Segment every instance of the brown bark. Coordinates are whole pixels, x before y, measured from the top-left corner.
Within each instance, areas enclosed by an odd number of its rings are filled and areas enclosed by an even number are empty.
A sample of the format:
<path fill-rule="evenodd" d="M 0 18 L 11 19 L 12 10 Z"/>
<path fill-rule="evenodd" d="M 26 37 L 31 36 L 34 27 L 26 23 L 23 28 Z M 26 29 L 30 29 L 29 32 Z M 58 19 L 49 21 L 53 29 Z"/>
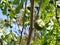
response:
<path fill-rule="evenodd" d="M 39 6 L 38 9 L 37 15 L 35 19 L 35 21 L 42 15 L 40 14 L 39 14 L 43 1 L 44 0 L 40 0 Z"/>
<path fill-rule="evenodd" d="M 33 32 L 33 17 L 34 5 L 34 0 L 30 0 L 31 4 L 31 8 L 30 13 L 31 11 L 30 22 L 30 29 L 28 38 L 27 45 L 31 45 L 31 41 Z"/>
<path fill-rule="evenodd" d="M 30 43 L 32 38 L 32 36 L 34 32 L 33 25 L 34 27 L 33 22 L 33 14 L 34 4 L 34 0 L 30 0 L 31 4 L 31 16 L 30 20 L 31 18 L 30 24 L 31 22 L 30 26 L 30 30 L 28 40 L 27 45 L 28 45 L 32 44 Z M 39 13 L 43 0 L 40 0 L 39 7 L 38 8 L 38 12 L 36 17 L 34 21 L 35 22 L 39 17 L 40 16 Z"/>

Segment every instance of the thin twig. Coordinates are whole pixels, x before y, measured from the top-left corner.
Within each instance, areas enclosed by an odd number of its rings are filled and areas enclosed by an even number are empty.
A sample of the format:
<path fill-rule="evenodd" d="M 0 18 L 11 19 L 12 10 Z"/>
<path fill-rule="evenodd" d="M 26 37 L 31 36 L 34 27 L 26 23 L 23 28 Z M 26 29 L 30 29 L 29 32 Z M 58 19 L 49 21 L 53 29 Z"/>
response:
<path fill-rule="evenodd" d="M 20 44 L 22 40 L 22 35 L 24 28 L 24 24 L 25 20 L 24 19 L 25 19 L 26 11 L 27 0 L 26 0 L 25 5 L 25 9 L 23 18 L 23 27 L 21 33 L 19 44 L 20 45 Z"/>
<path fill-rule="evenodd" d="M 39 16 L 40 11 L 43 1 L 44 0 L 40 0 L 39 6 L 37 12 L 38 10 L 37 15 L 35 20 L 37 20 L 41 14 Z"/>

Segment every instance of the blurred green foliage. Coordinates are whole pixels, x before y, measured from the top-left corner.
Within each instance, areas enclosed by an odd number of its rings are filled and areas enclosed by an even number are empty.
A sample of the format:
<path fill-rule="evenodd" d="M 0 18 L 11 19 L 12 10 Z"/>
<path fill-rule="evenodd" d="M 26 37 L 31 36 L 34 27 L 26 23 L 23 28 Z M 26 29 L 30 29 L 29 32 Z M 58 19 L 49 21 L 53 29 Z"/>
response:
<path fill-rule="evenodd" d="M 40 21 L 35 21 L 34 24 L 35 33 L 33 38 L 31 42 L 31 45 L 60 45 L 60 2 L 59 4 L 60 1 L 59 0 L 50 1 L 52 0 L 43 0 L 43 1 L 40 12 L 38 13 L 42 13 L 38 15 L 41 15 L 41 18 L 37 20 L 42 20 Z M 4 45 L 18 45 L 19 43 L 20 35 L 18 36 L 16 36 L 12 31 L 11 29 L 9 34 L 6 34 L 6 30 L 3 28 L 9 27 L 13 28 L 11 27 L 12 25 L 12 23 L 17 23 L 18 21 L 18 26 L 21 25 L 19 26 L 23 26 L 23 20 L 24 22 L 24 28 L 25 30 L 27 26 L 30 25 L 30 3 L 28 3 L 25 9 L 25 5 L 24 5 L 26 0 L 0 0 L 0 8 L 2 11 L 3 15 L 6 15 L 8 19 L 9 16 L 9 19 L 5 20 L 0 19 L 0 23 L 1 25 L 0 26 L 0 30 L 3 30 L 1 31 L 0 32 L 1 32 L 4 34 L 0 36 L 0 38 L 2 38 Z M 22 40 L 21 45 L 26 45 L 28 36 L 29 35 L 25 33 L 22 37 L 23 37 Z M 36 6 L 36 4 L 38 8 L 39 6 L 38 7 L 39 2 L 42 0 L 35 0 L 34 6 Z M 34 7 L 34 20 L 36 17 L 36 13 L 38 12 L 36 8 Z M 55 1 L 56 1 L 56 5 L 55 6 Z M 58 18 L 56 18 L 56 15 L 57 15 Z M 4 23 L 1 23 L 2 21 Z M 26 9 L 26 13 L 25 11 Z M 55 14 L 56 12 L 57 14 Z M 23 31 L 25 31 L 24 29 Z M 28 31 L 27 33 L 29 33 Z"/>

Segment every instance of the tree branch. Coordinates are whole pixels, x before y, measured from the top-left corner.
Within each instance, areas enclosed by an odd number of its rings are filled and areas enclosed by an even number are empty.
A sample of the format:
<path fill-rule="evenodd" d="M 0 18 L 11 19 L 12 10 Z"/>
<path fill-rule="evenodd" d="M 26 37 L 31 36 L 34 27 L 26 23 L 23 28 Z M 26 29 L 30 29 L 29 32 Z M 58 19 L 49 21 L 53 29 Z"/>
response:
<path fill-rule="evenodd" d="M 39 14 L 43 1 L 44 0 L 40 0 L 39 6 L 37 12 L 38 10 L 37 15 L 35 20 L 37 20 L 38 19 L 40 15 Z"/>
<path fill-rule="evenodd" d="M 30 0 L 31 4 L 31 8 L 30 13 L 31 11 L 30 22 L 30 29 L 28 38 L 27 45 L 30 45 L 31 43 L 32 36 L 33 32 L 33 17 L 34 5 L 34 0 Z"/>

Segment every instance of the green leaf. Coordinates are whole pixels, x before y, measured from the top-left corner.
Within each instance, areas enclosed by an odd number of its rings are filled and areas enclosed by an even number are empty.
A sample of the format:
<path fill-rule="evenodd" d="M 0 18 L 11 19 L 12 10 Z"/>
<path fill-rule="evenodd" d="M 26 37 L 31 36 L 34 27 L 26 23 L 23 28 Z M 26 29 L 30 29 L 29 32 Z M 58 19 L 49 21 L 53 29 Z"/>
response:
<path fill-rule="evenodd" d="M 42 11 L 44 9 L 49 2 L 51 0 L 43 0 L 42 7 Z"/>
<path fill-rule="evenodd" d="M 41 1 L 39 0 L 35 0 L 36 3 L 39 3 Z"/>
<path fill-rule="evenodd" d="M 14 14 L 11 10 L 10 12 L 10 17 L 11 19 L 14 18 Z"/>
<path fill-rule="evenodd" d="M 0 8 L 2 8 L 2 6 L 4 5 L 0 4 Z"/>
<path fill-rule="evenodd" d="M 23 8 L 23 3 L 24 5 L 25 0 L 22 0 L 18 5 L 16 8 L 15 13 L 17 14 L 21 11 L 19 10 Z"/>
<path fill-rule="evenodd" d="M 49 17 L 47 16 L 44 21 L 46 25 L 49 21 L 50 21 L 51 17 Z"/>
<path fill-rule="evenodd" d="M 21 11 L 19 10 L 23 8 L 22 4 L 23 5 L 24 4 L 20 3 L 16 8 L 15 13 L 17 14 Z"/>
<path fill-rule="evenodd" d="M 9 36 L 10 35 L 5 35 L 5 39 L 7 39 Z"/>
<path fill-rule="evenodd" d="M 19 4 L 20 0 L 14 0 L 13 3 L 14 4 Z"/>
<path fill-rule="evenodd" d="M 57 11 L 59 17 L 60 15 L 60 8 L 57 8 Z"/>
<path fill-rule="evenodd" d="M 3 11 L 2 12 L 5 16 L 7 13 L 7 6 L 5 4 Z"/>

